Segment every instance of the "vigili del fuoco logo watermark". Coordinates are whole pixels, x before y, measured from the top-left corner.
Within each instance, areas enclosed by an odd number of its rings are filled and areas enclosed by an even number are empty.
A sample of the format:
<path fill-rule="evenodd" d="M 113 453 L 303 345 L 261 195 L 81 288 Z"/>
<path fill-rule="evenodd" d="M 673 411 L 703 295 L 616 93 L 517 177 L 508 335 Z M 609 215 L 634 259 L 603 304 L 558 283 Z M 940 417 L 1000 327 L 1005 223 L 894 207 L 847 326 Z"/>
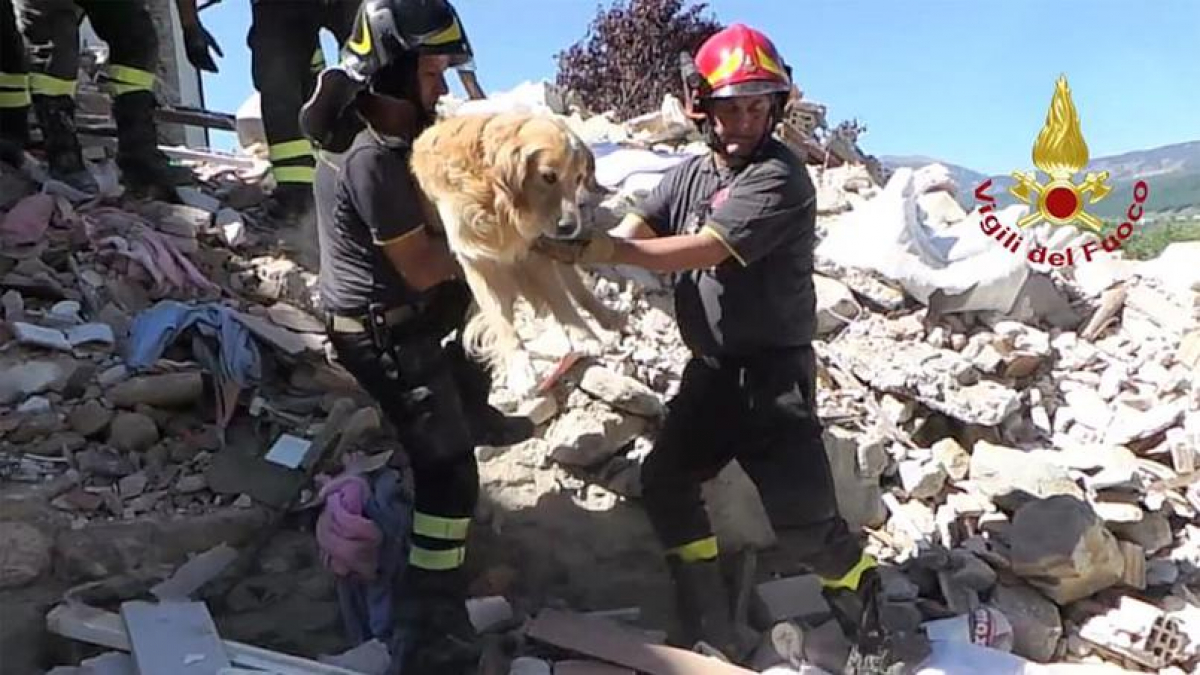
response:
<path fill-rule="evenodd" d="M 1003 224 L 995 213 L 996 200 L 988 191 L 993 186 L 990 177 L 977 187 L 974 193 L 981 215 L 980 225 L 982 232 L 1015 254 L 1020 254 L 1024 240 L 1021 230 L 1044 220 L 1054 226 L 1074 226 L 1101 235 L 1098 241 L 1089 241 L 1077 247 L 1069 246 L 1060 250 L 1049 250 L 1044 246 L 1029 247 L 1026 254 L 1030 262 L 1058 267 L 1070 266 L 1095 259 L 1101 250 L 1111 253 L 1118 250 L 1132 234 L 1143 213 L 1144 205 L 1149 195 L 1149 185 L 1142 179 L 1134 184 L 1132 200 L 1125 214 L 1125 219 L 1113 232 L 1103 235 L 1103 222 L 1085 210 L 1085 204 L 1094 205 L 1107 197 L 1113 188 L 1108 183 L 1109 171 L 1088 172 L 1080 183 L 1075 183 L 1074 177 L 1087 166 L 1089 155 L 1066 76 L 1059 76 L 1045 123 L 1033 147 L 1032 156 L 1034 165 L 1050 179 L 1046 183 L 1039 182 L 1037 171 L 1011 173 L 1016 182 L 1008 191 L 1033 210 L 1018 220 L 1015 230 Z"/>

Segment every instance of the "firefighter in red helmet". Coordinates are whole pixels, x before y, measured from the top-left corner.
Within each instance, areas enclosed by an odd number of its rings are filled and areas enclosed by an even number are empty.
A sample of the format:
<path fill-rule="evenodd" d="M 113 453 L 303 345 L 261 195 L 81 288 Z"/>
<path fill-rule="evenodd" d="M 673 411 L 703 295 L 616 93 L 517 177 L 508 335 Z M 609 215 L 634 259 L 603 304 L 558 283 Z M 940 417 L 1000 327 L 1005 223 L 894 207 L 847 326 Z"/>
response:
<path fill-rule="evenodd" d="M 881 620 L 881 586 L 878 567 L 839 514 L 815 402 L 816 361 L 812 345 L 816 304 L 813 277 L 816 194 L 803 161 L 772 135 L 793 87 L 789 68 L 764 33 L 737 23 L 710 37 L 683 66 L 688 108 L 707 138 L 712 152 L 688 159 L 667 172 L 653 191 L 610 233 L 597 232 L 585 239 L 539 241 L 541 252 L 566 263 L 634 265 L 674 275 L 675 312 L 682 339 L 693 353 L 655 444 L 642 466 L 642 494 L 651 523 L 663 545 L 674 584 L 685 645 L 702 639 L 736 660 L 747 654 L 732 625 L 729 599 L 718 566 L 718 543 L 703 505 L 701 486 L 735 458 L 755 484 L 779 541 L 759 557 L 773 573 L 813 572 L 819 576 L 835 617 L 854 643 L 848 663 L 837 665 L 843 672 L 902 673 L 918 665 L 928 655 L 928 642 L 916 624 L 899 625 Z"/>

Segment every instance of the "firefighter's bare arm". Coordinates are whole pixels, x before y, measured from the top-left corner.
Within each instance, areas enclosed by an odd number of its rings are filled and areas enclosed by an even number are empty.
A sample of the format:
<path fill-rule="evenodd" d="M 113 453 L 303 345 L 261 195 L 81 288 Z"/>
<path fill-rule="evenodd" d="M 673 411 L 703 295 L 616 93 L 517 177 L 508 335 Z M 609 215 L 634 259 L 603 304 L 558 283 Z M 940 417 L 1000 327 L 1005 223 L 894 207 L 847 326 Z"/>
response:
<path fill-rule="evenodd" d="M 422 227 L 381 245 L 389 261 L 411 287 L 417 291 L 422 291 L 460 275 L 457 262 L 449 250 L 444 239 L 433 237 Z"/>

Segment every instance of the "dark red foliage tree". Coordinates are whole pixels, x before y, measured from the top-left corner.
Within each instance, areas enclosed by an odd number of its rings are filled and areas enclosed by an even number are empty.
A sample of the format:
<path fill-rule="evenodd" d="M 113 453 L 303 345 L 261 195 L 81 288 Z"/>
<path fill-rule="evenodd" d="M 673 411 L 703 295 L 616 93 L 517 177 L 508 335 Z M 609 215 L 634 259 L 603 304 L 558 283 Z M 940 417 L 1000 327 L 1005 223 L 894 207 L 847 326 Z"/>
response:
<path fill-rule="evenodd" d="M 609 7 L 598 6 L 597 13 L 583 39 L 556 55 L 558 63 L 557 84 L 577 93 L 584 104 L 593 112 L 600 113 L 612 110 L 620 121 L 657 109 L 668 92 L 682 98 L 682 85 L 679 70 L 679 53 L 684 50 L 694 53 L 703 41 L 723 27 L 716 19 L 705 14 L 707 3 L 691 4 L 685 0 L 617 0 Z"/>

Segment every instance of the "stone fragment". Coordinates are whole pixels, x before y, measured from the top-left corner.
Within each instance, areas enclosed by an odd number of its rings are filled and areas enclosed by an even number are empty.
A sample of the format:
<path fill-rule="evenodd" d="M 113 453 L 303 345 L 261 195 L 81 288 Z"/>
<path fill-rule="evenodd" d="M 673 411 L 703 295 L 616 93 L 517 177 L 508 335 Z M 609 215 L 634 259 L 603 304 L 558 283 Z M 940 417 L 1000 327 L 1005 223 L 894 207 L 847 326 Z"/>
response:
<path fill-rule="evenodd" d="M 110 426 L 108 442 L 116 449 L 129 452 L 141 452 L 147 450 L 157 442 L 159 438 L 158 428 L 153 420 L 148 416 L 138 413 L 122 412 L 115 416 Z"/>
<path fill-rule="evenodd" d="M 899 474 L 902 487 L 911 499 L 927 499 L 937 496 L 945 485 L 946 474 L 940 464 L 931 461 L 915 460 L 907 460 L 899 463 Z"/>
<path fill-rule="evenodd" d="M 662 415 L 665 410 L 663 403 L 655 392 L 644 384 L 634 379 L 617 374 L 601 366 L 591 366 L 585 371 L 579 386 L 582 390 L 603 401 L 620 411 L 645 417 L 656 417 Z"/>
<path fill-rule="evenodd" d="M 122 408 L 133 408 L 139 405 L 145 405 L 162 408 L 172 408 L 189 406 L 199 400 L 203 394 L 203 380 L 200 372 L 196 371 L 143 376 L 127 380 L 116 385 L 108 392 L 108 398 L 116 406 Z"/>
<path fill-rule="evenodd" d="M 1017 582 L 1000 584 L 994 590 L 989 604 L 1002 612 L 1012 625 L 1014 636 L 1013 653 L 1044 664 L 1053 659 L 1063 632 L 1062 620 L 1056 605 L 1032 587 Z"/>
<path fill-rule="evenodd" d="M 992 499 L 1002 508 L 1014 510 L 1031 498 L 1044 498 L 1056 495 L 1067 495 L 1082 499 L 1083 492 L 1062 467 L 1052 461 L 1046 453 L 1034 451 L 1029 452 L 992 444 L 981 440 L 975 443 L 970 462 L 970 477 L 980 491 Z"/>
<path fill-rule="evenodd" d="M 73 409 L 68 416 L 68 422 L 73 430 L 86 437 L 97 435 L 107 428 L 113 416 L 113 412 L 97 400 L 90 400 Z"/>
<path fill-rule="evenodd" d="M 953 438 L 947 437 L 937 442 L 932 446 L 933 456 L 951 479 L 956 481 L 966 479 L 970 466 L 971 455 Z"/>
<path fill-rule="evenodd" d="M 841 282 L 816 273 L 813 278 L 817 301 L 816 331 L 818 336 L 827 336 L 857 318 L 863 310 L 849 288 Z"/>
<path fill-rule="evenodd" d="M 34 581 L 49 569 L 51 562 L 52 541 L 38 529 L 28 524 L 14 521 L 0 523 L 0 590 L 5 590 L 22 587 Z"/>
<path fill-rule="evenodd" d="M 1087 597 L 1120 581 L 1124 570 L 1125 560 L 1117 541 L 1086 502 L 1068 495 L 1057 495 L 1029 502 L 1015 512 L 1010 533 L 1013 571 L 1059 604 L 1065 604 Z"/>
<path fill-rule="evenodd" d="M 1142 547 L 1148 555 L 1152 555 L 1173 543 L 1173 536 L 1170 524 L 1166 517 L 1159 513 L 1146 513 L 1141 519 L 1135 522 L 1119 523 L 1109 523 L 1109 529 L 1120 539 L 1134 543 Z"/>

